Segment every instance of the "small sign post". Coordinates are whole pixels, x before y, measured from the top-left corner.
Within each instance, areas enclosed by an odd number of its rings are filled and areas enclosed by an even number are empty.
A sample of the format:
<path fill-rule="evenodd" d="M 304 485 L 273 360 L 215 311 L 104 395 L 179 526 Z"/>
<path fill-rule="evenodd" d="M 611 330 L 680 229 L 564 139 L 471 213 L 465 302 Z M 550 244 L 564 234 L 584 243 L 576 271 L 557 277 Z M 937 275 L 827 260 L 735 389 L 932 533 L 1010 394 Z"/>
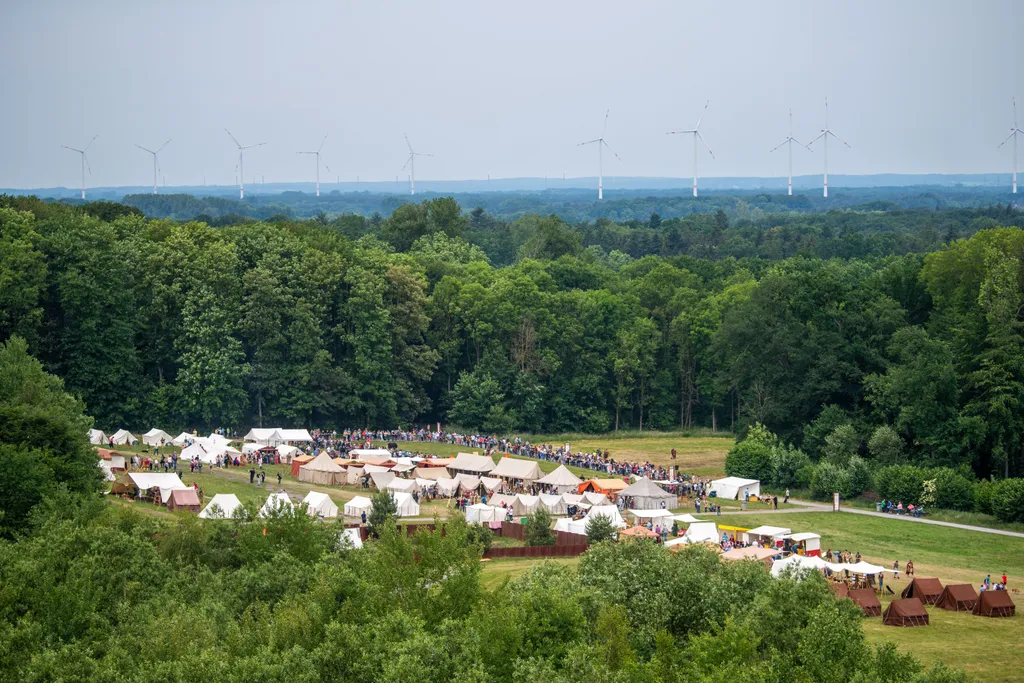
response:
<path fill-rule="evenodd" d="M 837 492 L 833 492 L 833 512 L 840 512 L 840 494 Z"/>

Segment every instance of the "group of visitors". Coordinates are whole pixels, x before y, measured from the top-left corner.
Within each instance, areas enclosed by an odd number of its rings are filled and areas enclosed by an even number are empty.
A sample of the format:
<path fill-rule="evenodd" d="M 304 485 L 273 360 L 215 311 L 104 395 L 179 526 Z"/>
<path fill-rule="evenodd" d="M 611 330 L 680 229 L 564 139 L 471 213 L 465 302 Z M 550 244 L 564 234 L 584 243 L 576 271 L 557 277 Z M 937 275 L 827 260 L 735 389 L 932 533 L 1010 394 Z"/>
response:
<path fill-rule="evenodd" d="M 912 503 L 905 507 L 902 501 L 896 502 L 889 500 L 883 500 L 881 503 L 881 510 L 889 514 L 902 515 L 905 513 L 909 516 L 920 517 L 925 514 L 924 506 L 916 506 Z"/>
<path fill-rule="evenodd" d="M 991 590 L 1007 590 L 1007 577 L 1005 571 L 1001 577 L 1001 581 L 993 581 L 990 574 L 985 577 L 979 588 L 980 593 Z"/>

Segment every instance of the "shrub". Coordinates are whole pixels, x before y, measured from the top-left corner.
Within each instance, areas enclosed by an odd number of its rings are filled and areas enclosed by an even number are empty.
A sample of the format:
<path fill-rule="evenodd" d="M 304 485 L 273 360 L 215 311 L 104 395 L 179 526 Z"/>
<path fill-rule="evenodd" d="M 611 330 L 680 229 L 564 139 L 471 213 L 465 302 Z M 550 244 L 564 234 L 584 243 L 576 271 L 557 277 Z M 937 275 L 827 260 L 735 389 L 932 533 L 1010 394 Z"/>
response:
<path fill-rule="evenodd" d="M 920 502 L 923 491 L 923 482 L 930 477 L 927 469 L 908 465 L 894 465 L 882 468 L 875 474 L 875 489 L 883 499 L 907 504 Z"/>
<path fill-rule="evenodd" d="M 985 479 L 978 482 L 974 487 L 974 507 L 975 511 L 986 514 L 993 514 L 992 506 L 992 502 L 996 485 L 990 480 Z"/>
<path fill-rule="evenodd" d="M 471 524 L 467 526 L 467 539 L 470 544 L 474 544 L 480 546 L 484 552 L 491 547 L 494 535 L 492 531 L 486 526 L 475 524 Z"/>
<path fill-rule="evenodd" d="M 543 507 L 538 507 L 537 511 L 528 518 L 525 530 L 526 541 L 528 546 L 549 546 L 555 544 L 556 537 L 551 528 L 551 514 Z"/>
<path fill-rule="evenodd" d="M 869 453 L 874 460 L 885 465 L 897 464 L 903 460 L 904 444 L 896 430 L 886 424 L 875 429 L 867 444 Z"/>
<path fill-rule="evenodd" d="M 822 459 L 845 467 L 851 459 L 859 454 L 860 444 L 860 439 L 854 427 L 848 423 L 835 428 L 825 439 L 825 443 L 822 449 Z"/>
<path fill-rule="evenodd" d="M 845 469 L 831 462 L 822 462 L 813 468 L 810 485 L 812 496 L 822 500 L 831 498 L 834 492 L 839 492 L 841 496 L 846 497 L 851 496 L 851 482 L 850 473 Z"/>
<path fill-rule="evenodd" d="M 772 471 L 771 481 L 776 487 L 783 488 L 798 485 L 798 474 L 802 468 L 812 465 L 810 458 L 801 450 L 780 445 L 772 449 L 770 454 Z"/>
<path fill-rule="evenodd" d="M 992 511 L 999 520 L 1006 522 L 1024 521 L 1024 479 L 1016 478 L 1001 480 L 995 487 L 992 497 Z"/>
<path fill-rule="evenodd" d="M 803 450 L 813 458 L 819 458 L 827 436 L 833 432 L 839 426 L 849 424 L 850 418 L 842 408 L 836 405 L 829 405 L 824 407 L 819 415 L 809 424 L 805 426 L 804 431 Z"/>
<path fill-rule="evenodd" d="M 616 530 L 611 521 L 608 517 L 599 514 L 598 516 L 590 517 L 586 526 L 586 534 L 588 539 L 588 543 L 593 544 L 614 540 L 616 535 Z"/>
<path fill-rule="evenodd" d="M 846 469 L 850 478 L 850 489 L 848 495 L 855 496 L 872 487 L 873 483 L 873 479 L 872 474 L 867 462 L 859 456 L 852 456 Z"/>
<path fill-rule="evenodd" d="M 812 465 L 806 465 L 798 470 L 796 474 L 796 484 L 798 488 L 806 489 L 810 488 L 812 478 L 815 467 Z"/>
<path fill-rule="evenodd" d="M 379 536 L 380 531 L 385 525 L 394 523 L 398 511 L 397 502 L 390 490 L 386 489 L 374 495 L 372 499 L 372 506 L 371 511 L 367 518 L 367 525 L 369 534 L 374 537 Z"/>
<path fill-rule="evenodd" d="M 766 482 L 772 481 L 772 452 L 778 445 L 778 438 L 759 423 L 750 429 L 746 439 L 735 445 L 728 453 L 726 457 L 725 469 L 727 475 L 755 479 Z"/>
<path fill-rule="evenodd" d="M 934 505 L 939 508 L 970 511 L 974 508 L 974 492 L 975 484 L 962 474 L 950 468 L 937 468 L 932 471 L 931 477 L 935 484 L 935 498 Z"/>

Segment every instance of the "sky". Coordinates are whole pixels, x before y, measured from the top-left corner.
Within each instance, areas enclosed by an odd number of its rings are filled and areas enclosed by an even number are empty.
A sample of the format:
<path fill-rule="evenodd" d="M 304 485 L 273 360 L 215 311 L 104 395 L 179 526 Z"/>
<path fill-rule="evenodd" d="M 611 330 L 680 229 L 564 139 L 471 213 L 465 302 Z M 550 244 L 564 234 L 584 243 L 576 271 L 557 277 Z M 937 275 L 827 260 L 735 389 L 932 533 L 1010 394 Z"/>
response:
<path fill-rule="evenodd" d="M 159 159 L 168 184 L 234 184 L 237 151 L 225 127 L 243 144 L 267 143 L 245 153 L 247 183 L 255 174 L 273 182 L 313 180 L 315 159 L 295 152 L 316 149 L 326 133 L 321 180 L 394 180 L 408 155 L 403 133 L 428 157 L 416 158 L 418 180 L 597 175 L 597 149 L 576 144 L 599 136 L 608 109 L 606 140 L 622 161 L 605 154 L 605 175 L 689 177 L 693 168 L 691 141 L 665 132 L 692 128 L 710 99 L 700 130 L 715 156 L 700 151 L 697 169 L 702 176 L 785 176 L 785 151 L 768 152 L 788 135 L 787 111 L 793 110 L 793 135 L 806 144 L 824 125 L 824 99 L 828 98 L 830 128 L 851 146 L 829 144 L 830 174 L 1011 172 L 1012 147 L 996 148 L 1013 126 L 1012 96 L 1024 97 L 1024 1 L 951 0 L 768 2 L 623 2 L 619 0 L 483 2 L 464 0 L 343 2 L 186 0 L 160 3 L 119 0 L 6 0 L 0 4 L 0 187 L 24 188 L 80 185 L 79 157 L 60 146 L 80 147 L 99 134 L 89 151 L 89 186 L 145 185 L 152 182 L 152 157 L 132 145 L 154 148 L 173 137 Z M 794 147 L 793 174 L 821 173 L 824 155 Z"/>

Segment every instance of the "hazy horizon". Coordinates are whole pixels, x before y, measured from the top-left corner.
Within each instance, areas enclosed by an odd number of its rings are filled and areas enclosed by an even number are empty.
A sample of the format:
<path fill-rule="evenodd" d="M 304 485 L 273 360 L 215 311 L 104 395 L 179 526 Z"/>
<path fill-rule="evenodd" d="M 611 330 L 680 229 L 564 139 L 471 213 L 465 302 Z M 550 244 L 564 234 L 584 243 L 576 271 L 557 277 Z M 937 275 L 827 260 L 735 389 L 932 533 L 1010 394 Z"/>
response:
<path fill-rule="evenodd" d="M 679 4 L 527 3 L 500 7 L 459 1 L 436 6 L 405 2 L 371 4 L 227 2 L 209 5 L 188 0 L 169 7 L 115 1 L 91 4 L 60 2 L 8 5 L 0 10 L 0 52 L 7 66 L 0 79 L 10 104 L 0 114 L 0 188 L 79 187 L 79 157 L 60 146 L 82 147 L 91 137 L 89 187 L 145 186 L 152 183 L 152 158 L 132 145 L 154 148 L 173 137 L 160 159 L 169 186 L 233 185 L 237 152 L 224 127 L 244 144 L 268 143 L 245 154 L 246 180 L 265 175 L 268 182 L 313 182 L 314 161 L 295 152 L 316 148 L 327 131 L 321 180 L 393 182 L 408 154 L 402 134 L 434 158 L 417 159 L 417 181 L 559 177 L 590 178 L 597 175 L 597 149 L 576 144 L 600 136 L 605 110 L 611 109 L 606 139 L 623 161 L 604 155 L 607 177 L 689 178 L 693 170 L 690 140 L 663 134 L 695 125 L 706 100 L 712 101 L 700 129 L 716 157 L 700 151 L 699 175 L 713 178 L 784 177 L 786 151 L 768 152 L 788 135 L 787 111 L 793 108 L 793 135 L 806 144 L 824 126 L 823 98 L 830 98 L 830 127 L 852 146 L 829 145 L 829 175 L 920 174 L 1011 174 L 1012 148 L 995 149 L 1012 127 L 1011 101 L 1023 50 L 1017 35 L 1024 22 L 1024 5 L 1004 0 L 967 5 L 949 2 L 788 3 L 784 8 L 751 3 L 704 7 Z M 821 175 L 823 154 L 794 147 L 794 176 Z"/>

